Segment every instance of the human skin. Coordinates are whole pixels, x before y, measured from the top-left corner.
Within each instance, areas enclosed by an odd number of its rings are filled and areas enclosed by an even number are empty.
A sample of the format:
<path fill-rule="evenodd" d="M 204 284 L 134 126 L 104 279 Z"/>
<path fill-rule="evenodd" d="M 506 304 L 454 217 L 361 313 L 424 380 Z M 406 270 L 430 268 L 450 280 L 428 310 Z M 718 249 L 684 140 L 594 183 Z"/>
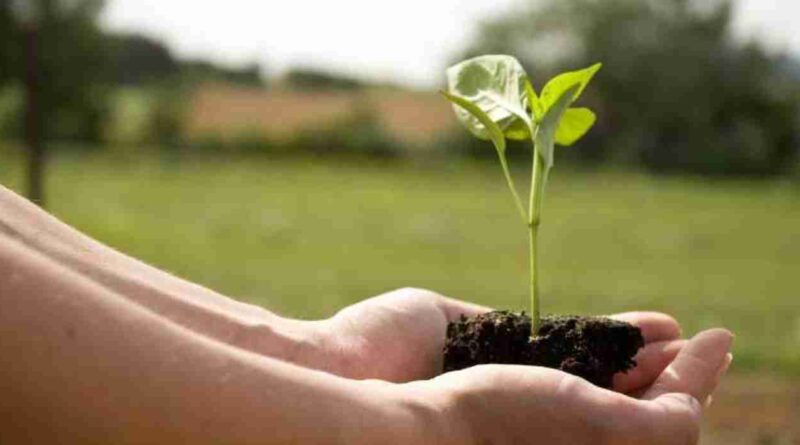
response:
<path fill-rule="evenodd" d="M 599 389 L 567 374 L 540 368 L 505 366 L 482 366 L 426 380 L 436 374 L 446 321 L 461 314 L 486 310 L 426 291 L 407 289 L 377 297 L 346 309 L 326 321 L 308 322 L 287 320 L 178 279 L 108 249 L 69 228 L 9 192 L 0 191 L 0 355 L 11 358 L 0 369 L 0 443 L 173 442 L 212 443 L 487 443 L 597 443 L 598 437 L 613 443 L 694 443 L 701 408 L 697 400 L 706 400 L 729 361 L 730 334 L 720 330 L 703 333 L 684 346 L 676 323 L 667 316 L 638 312 L 620 316 L 642 326 L 648 345 L 640 355 L 638 368 L 615 383 L 617 389 L 642 398 Z M 559 407 L 581 416 L 558 416 Z M 372 323 L 354 323 L 363 317 L 376 320 Z"/>
<path fill-rule="evenodd" d="M 60 221 L 18 195 L 0 186 L 0 231 L 29 249 L 184 328 L 237 348 L 311 368 L 323 370 L 350 378 L 370 378 L 401 382 L 433 377 L 440 372 L 446 324 L 462 315 L 473 315 L 490 309 L 441 296 L 422 289 L 407 288 L 385 294 L 348 307 L 327 320 L 305 321 L 283 318 L 260 307 L 240 302 L 198 285 L 176 277 L 123 254 L 92 239 Z M 639 356 L 640 368 L 663 368 L 680 348 L 680 330 L 676 321 L 663 314 L 640 312 L 616 316 L 643 328 L 647 344 Z M 626 390 L 649 383 L 640 378 L 641 372 L 637 369 L 619 382 L 619 388 Z"/>

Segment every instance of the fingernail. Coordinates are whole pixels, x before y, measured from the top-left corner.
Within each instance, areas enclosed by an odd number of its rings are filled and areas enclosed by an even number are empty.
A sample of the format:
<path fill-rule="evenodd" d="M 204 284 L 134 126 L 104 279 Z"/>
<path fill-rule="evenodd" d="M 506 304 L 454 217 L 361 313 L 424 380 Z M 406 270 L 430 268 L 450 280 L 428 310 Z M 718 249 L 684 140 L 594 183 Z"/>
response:
<path fill-rule="evenodd" d="M 728 370 L 732 362 L 733 358 L 733 354 L 731 353 L 727 353 L 722 364 L 718 373 L 719 377 L 725 374 Z"/>

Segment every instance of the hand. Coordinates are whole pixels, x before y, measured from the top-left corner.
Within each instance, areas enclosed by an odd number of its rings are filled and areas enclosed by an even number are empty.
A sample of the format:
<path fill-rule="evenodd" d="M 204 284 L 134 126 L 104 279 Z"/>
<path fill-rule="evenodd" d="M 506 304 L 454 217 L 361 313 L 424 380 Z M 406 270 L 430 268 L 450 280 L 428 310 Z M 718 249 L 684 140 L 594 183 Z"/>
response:
<path fill-rule="evenodd" d="M 375 297 L 346 308 L 317 326 L 330 364 L 327 371 L 350 378 L 370 378 L 398 382 L 427 379 L 440 374 L 442 366 L 442 354 L 447 323 L 457 319 L 463 314 L 469 317 L 492 309 L 447 298 L 427 290 L 405 288 Z M 642 329 L 646 344 L 637 356 L 638 366 L 627 374 L 620 374 L 615 382 L 615 388 L 624 392 L 631 392 L 651 384 L 678 352 L 685 341 L 675 340 L 681 335 L 678 323 L 667 315 L 650 312 L 631 312 L 612 316 L 638 326 Z"/>
<path fill-rule="evenodd" d="M 642 382 L 653 380 L 652 384 L 637 389 L 638 398 L 594 386 L 584 380 L 562 372 L 545 368 L 502 365 L 484 365 L 446 374 L 428 381 L 408 384 L 407 388 L 421 399 L 436 404 L 449 421 L 439 443 L 546 444 L 697 444 L 703 407 L 729 366 L 732 357 L 728 352 L 732 342 L 732 335 L 721 328 L 700 333 L 685 345 L 667 367 L 654 378 L 650 375 L 664 356 L 651 347 L 647 353 L 660 358 L 654 361 L 643 360 L 638 372 L 617 382 L 624 388 L 635 388 Z"/>
<path fill-rule="evenodd" d="M 369 299 L 343 309 L 334 316 L 318 324 L 318 331 L 332 367 L 325 370 L 344 377 L 362 379 L 378 379 L 396 382 L 403 382 L 431 378 L 441 373 L 443 349 L 447 324 L 464 314 L 470 316 L 490 311 L 491 309 L 451 299 L 427 290 L 411 288 L 404 288 Z"/>

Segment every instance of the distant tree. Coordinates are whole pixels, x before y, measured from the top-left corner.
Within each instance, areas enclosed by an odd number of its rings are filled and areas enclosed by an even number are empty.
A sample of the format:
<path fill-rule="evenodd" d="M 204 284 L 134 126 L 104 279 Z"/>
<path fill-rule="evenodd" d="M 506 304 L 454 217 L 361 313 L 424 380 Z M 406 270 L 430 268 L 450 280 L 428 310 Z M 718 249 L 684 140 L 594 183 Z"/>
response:
<path fill-rule="evenodd" d="M 115 84 L 124 85 L 138 85 L 160 81 L 177 76 L 180 71 L 180 64 L 174 58 L 165 44 L 157 40 L 141 35 L 115 34 L 107 37 L 110 44 L 111 56 L 109 71 L 111 75 L 110 81 Z"/>
<path fill-rule="evenodd" d="M 675 0 L 538 0 L 521 10 L 486 24 L 469 53 L 503 52 L 517 55 L 535 76 L 534 83 L 557 71 L 601 60 L 605 65 L 588 100 L 601 109 L 601 120 L 578 152 L 586 158 L 597 160 L 613 159 L 641 163 L 657 171 L 679 170 L 706 173 L 768 174 L 781 172 L 798 153 L 796 120 L 792 117 L 800 112 L 793 90 L 798 83 L 786 82 L 777 58 L 768 55 L 757 46 L 735 44 L 730 34 L 732 3 L 726 0 L 707 1 Z"/>
<path fill-rule="evenodd" d="M 364 83 L 358 80 L 348 77 L 312 68 L 295 68 L 288 71 L 283 78 L 283 82 L 291 87 L 300 89 L 317 90 L 325 90 L 336 89 L 351 90 L 364 87 Z"/>
<path fill-rule="evenodd" d="M 180 74 L 182 79 L 189 82 L 210 81 L 214 81 L 244 85 L 255 86 L 263 86 L 265 83 L 261 73 L 261 67 L 256 63 L 249 64 L 241 68 L 231 68 L 222 66 L 206 60 L 189 60 L 180 62 Z"/>
<path fill-rule="evenodd" d="M 43 57 L 47 106 L 57 121 L 49 126 L 48 133 L 53 138 L 99 141 L 103 120 L 107 112 L 108 85 L 105 81 L 111 54 L 103 36 L 97 25 L 97 18 L 104 4 L 104 0 L 38 0 L 53 2 L 56 9 L 42 28 L 42 51 Z"/>
<path fill-rule="evenodd" d="M 19 41 L 18 28 L 16 27 L 11 2 L 4 1 L 0 3 L 0 89 L 11 80 L 18 71 L 15 67 L 19 64 Z"/>
<path fill-rule="evenodd" d="M 38 75 L 40 82 L 37 88 L 41 99 L 43 136 L 47 139 L 95 140 L 99 138 L 103 115 L 106 110 L 105 100 L 108 87 L 106 80 L 110 52 L 96 21 L 103 6 L 103 0 L 12 0 L 12 19 L 9 26 L 17 36 L 7 54 L 15 61 L 9 78 L 21 83 L 30 78 L 25 60 L 36 57 Z M 35 54 L 31 54 L 31 39 L 35 40 Z"/>
<path fill-rule="evenodd" d="M 0 79 L 24 85 L 25 95 L 25 113 L 23 134 L 29 154 L 28 195 L 36 202 L 44 204 L 45 141 L 59 138 L 94 140 L 98 138 L 105 109 L 105 89 L 103 85 L 103 72 L 106 65 L 106 53 L 101 33 L 95 21 L 103 5 L 103 0 L 5 0 L 0 7 L 0 37 L 9 39 L 0 43 Z"/>
<path fill-rule="evenodd" d="M 106 37 L 109 44 L 111 58 L 107 72 L 111 75 L 108 80 L 115 85 L 141 85 L 189 84 L 207 81 L 214 81 L 244 85 L 263 86 L 265 82 L 261 74 L 261 68 L 256 62 L 239 68 L 225 67 L 207 60 L 178 60 L 163 42 L 146 36 L 133 34 L 110 34 Z"/>

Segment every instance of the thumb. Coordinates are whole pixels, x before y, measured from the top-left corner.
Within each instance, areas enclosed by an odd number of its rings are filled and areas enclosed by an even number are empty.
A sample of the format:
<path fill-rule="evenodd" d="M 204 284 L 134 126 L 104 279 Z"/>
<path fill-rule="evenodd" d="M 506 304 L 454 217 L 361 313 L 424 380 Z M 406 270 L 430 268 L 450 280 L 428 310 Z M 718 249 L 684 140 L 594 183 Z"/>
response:
<path fill-rule="evenodd" d="M 685 345 L 673 361 L 659 376 L 653 385 L 644 394 L 642 398 L 648 402 L 645 419 L 650 429 L 659 440 L 649 439 L 648 443 L 693 444 L 698 443 L 702 405 L 714 390 L 719 382 L 719 377 L 730 362 L 728 353 L 734 336 L 728 331 L 723 329 L 712 329 L 698 334 Z"/>
<path fill-rule="evenodd" d="M 698 334 L 687 343 L 669 366 L 663 371 L 650 388 L 642 397 L 647 400 L 654 400 L 665 394 L 672 393 L 688 394 L 703 403 L 718 385 L 721 369 L 729 363 L 728 354 L 733 341 L 733 334 L 724 329 L 711 329 Z"/>

